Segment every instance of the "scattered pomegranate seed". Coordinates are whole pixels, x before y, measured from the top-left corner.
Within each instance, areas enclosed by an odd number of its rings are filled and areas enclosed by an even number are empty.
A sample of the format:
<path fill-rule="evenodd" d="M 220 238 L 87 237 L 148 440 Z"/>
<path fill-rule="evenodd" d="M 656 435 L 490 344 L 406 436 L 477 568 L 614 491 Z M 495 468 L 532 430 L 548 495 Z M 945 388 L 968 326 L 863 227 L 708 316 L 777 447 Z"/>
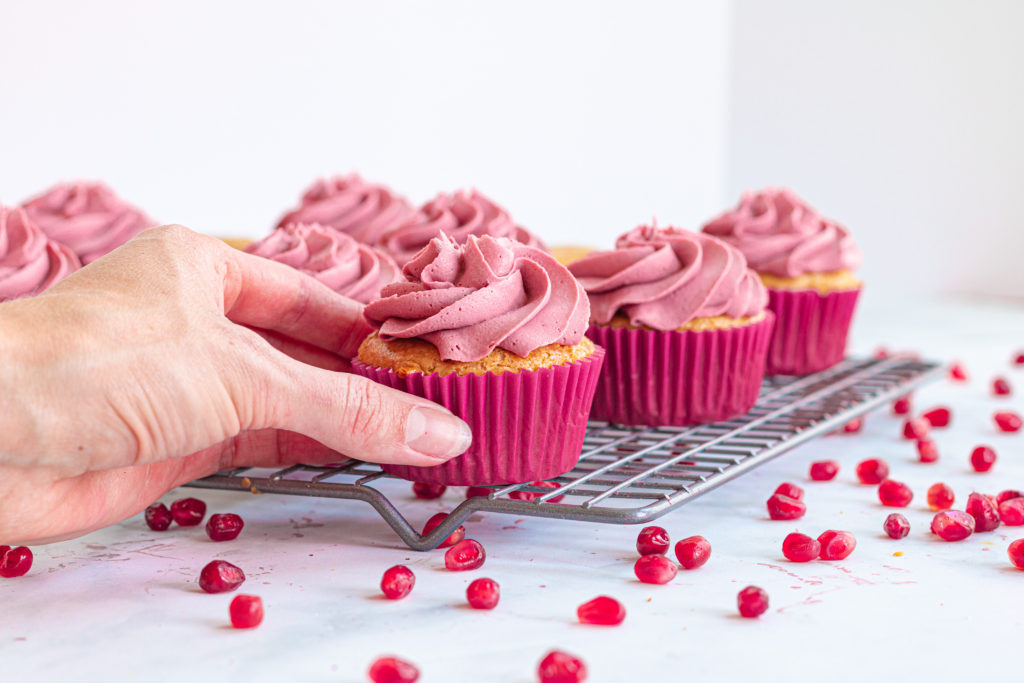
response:
<path fill-rule="evenodd" d="M 927 439 L 922 439 L 917 442 L 917 448 L 919 461 L 922 463 L 931 463 L 936 462 L 939 458 L 939 454 L 937 446 L 934 441 Z"/>
<path fill-rule="evenodd" d="M 997 505 L 1011 499 L 1016 498 L 1024 497 L 1024 493 L 1016 490 L 1005 490 L 996 495 L 996 501 Z"/>
<path fill-rule="evenodd" d="M 489 497 L 491 493 L 493 493 L 494 489 L 486 487 L 471 486 L 467 488 L 466 497 L 468 499 L 475 497 Z"/>
<path fill-rule="evenodd" d="M 863 424 L 863 418 L 855 418 L 844 424 L 841 430 L 844 433 L 858 433 L 862 430 Z"/>
<path fill-rule="evenodd" d="M 1011 387 L 1007 379 L 1001 377 L 997 377 L 993 380 L 992 387 L 992 391 L 995 396 L 1009 396 L 1012 392 Z"/>
<path fill-rule="evenodd" d="M 978 472 L 986 472 L 990 470 L 994 464 L 997 458 L 996 452 L 991 447 L 982 445 L 975 448 L 971 453 L 970 460 L 973 469 Z"/>
<path fill-rule="evenodd" d="M 423 482 L 414 482 L 412 485 L 412 490 L 416 498 L 420 499 L 429 500 L 441 498 L 447 489 L 446 485 Z"/>
<path fill-rule="evenodd" d="M 461 541 L 465 538 L 465 527 L 460 525 L 457 529 L 450 534 L 437 548 L 443 548 L 450 547 Z M 448 513 L 440 512 L 428 519 L 421 534 L 422 536 L 426 536 L 442 523 L 447 517 Z"/>
<path fill-rule="evenodd" d="M 886 347 L 883 346 L 876 349 L 873 354 L 873 358 L 876 360 L 882 360 L 886 359 L 890 357 L 891 353 Z"/>
<path fill-rule="evenodd" d="M 890 479 L 886 479 L 879 486 L 877 491 L 879 498 L 883 505 L 891 507 L 907 507 L 913 499 L 913 492 L 906 484 Z"/>
<path fill-rule="evenodd" d="M 150 529 L 154 531 L 164 531 L 168 529 L 173 519 L 171 512 L 163 503 L 157 503 L 147 507 L 144 514 L 145 520 Z"/>
<path fill-rule="evenodd" d="M 738 609 L 741 616 L 747 618 L 755 618 L 761 615 L 768 609 L 769 603 L 768 594 L 761 588 L 754 586 L 748 586 L 739 592 L 737 599 Z"/>
<path fill-rule="evenodd" d="M 199 585 L 202 590 L 208 593 L 214 593 L 229 592 L 237 589 L 245 580 L 245 575 L 240 568 L 228 562 L 221 560 L 213 560 L 202 569 L 199 579 Z"/>
<path fill-rule="evenodd" d="M 233 540 L 239 536 L 245 524 L 239 515 L 232 513 L 225 513 L 223 514 L 215 514 L 210 517 L 206 525 L 206 533 L 211 540 L 216 542 Z"/>
<path fill-rule="evenodd" d="M 499 602 L 500 594 L 500 588 L 497 582 L 489 578 L 481 578 L 473 581 L 467 588 L 467 600 L 470 606 L 475 609 L 484 610 L 490 610 L 495 608 Z"/>
<path fill-rule="evenodd" d="M 955 381 L 966 381 L 968 378 L 968 374 L 962 364 L 958 363 L 954 363 L 950 368 L 949 373 L 950 378 Z"/>
<path fill-rule="evenodd" d="M 11 550 L 11 546 L 7 545 L 0 545 L 0 562 L 2 562 L 5 555 Z"/>
<path fill-rule="evenodd" d="M 890 513 L 887 517 L 883 525 L 884 530 L 889 537 L 893 539 L 900 539 L 905 537 L 909 534 L 910 528 L 910 524 L 906 517 L 898 513 Z"/>
<path fill-rule="evenodd" d="M 2 546 L 0 549 L 7 549 L 0 553 L 0 577 L 7 578 L 16 578 L 25 575 L 30 569 L 33 563 L 34 556 L 31 550 L 27 547 L 21 546 L 12 548 L 9 546 Z"/>
<path fill-rule="evenodd" d="M 638 535 L 636 543 L 637 552 L 642 556 L 653 555 L 663 555 L 667 554 L 670 544 L 670 539 L 667 530 L 659 526 L 649 526 L 643 528 Z"/>
<path fill-rule="evenodd" d="M 928 421 L 932 427 L 939 428 L 947 427 L 951 421 L 951 412 L 949 408 L 940 406 L 930 409 L 921 416 Z"/>
<path fill-rule="evenodd" d="M 940 482 L 932 485 L 927 492 L 927 502 L 932 511 L 937 511 L 950 509 L 955 501 L 955 495 L 953 489 L 944 483 Z"/>
<path fill-rule="evenodd" d="M 930 430 L 931 425 L 929 421 L 923 418 L 917 418 L 904 421 L 903 436 L 905 439 L 918 440 L 925 438 Z"/>
<path fill-rule="evenodd" d="M 415 575 L 409 568 L 403 565 L 396 565 L 386 570 L 382 577 L 380 585 L 382 591 L 386 598 L 392 600 L 397 600 L 406 597 L 412 590 L 415 584 Z"/>
<path fill-rule="evenodd" d="M 1002 522 L 1008 526 L 1019 526 L 1024 525 L 1024 498 L 1015 498 L 1002 502 L 998 507 L 999 515 Z"/>
<path fill-rule="evenodd" d="M 172 503 L 170 507 L 170 512 L 175 522 L 181 526 L 196 526 L 200 524 L 205 516 L 206 510 L 206 503 L 196 498 L 185 498 Z"/>
<path fill-rule="evenodd" d="M 931 531 L 944 540 L 950 542 L 963 540 L 974 532 L 975 524 L 974 518 L 966 512 L 954 510 L 937 512 L 931 523 Z"/>
<path fill-rule="evenodd" d="M 1012 564 L 1019 569 L 1024 570 L 1024 539 L 1018 539 L 1011 543 L 1008 548 L 1008 555 Z"/>
<path fill-rule="evenodd" d="M 232 626 L 239 629 L 254 628 L 262 622 L 264 615 L 263 605 L 260 597 L 252 595 L 240 594 L 233 599 L 229 606 L 229 613 Z"/>
<path fill-rule="evenodd" d="M 543 492 L 534 492 L 521 490 L 517 490 L 509 493 L 509 498 L 515 500 L 533 501 L 546 494 Z M 561 485 L 555 482 L 545 481 L 533 481 L 528 486 L 536 488 L 553 489 L 560 488 Z M 562 494 L 551 498 L 545 502 L 558 503 L 566 496 Z"/>
<path fill-rule="evenodd" d="M 447 550 L 445 556 L 445 568 L 451 571 L 464 571 L 477 569 L 485 563 L 486 555 L 483 545 L 472 539 L 463 539 Z"/>
<path fill-rule="evenodd" d="M 1024 351 L 1019 351 L 1014 355 L 1013 360 L 1013 364 L 1019 366 L 1024 366 Z"/>
<path fill-rule="evenodd" d="M 415 683 L 419 678 L 421 672 L 412 664 L 393 656 L 379 657 L 373 662 L 368 672 L 368 676 L 373 683 Z"/>
<path fill-rule="evenodd" d="M 793 562 L 808 562 L 818 557 L 821 549 L 820 543 L 815 539 L 802 533 L 790 533 L 785 538 L 782 545 L 782 551 L 785 558 Z"/>
<path fill-rule="evenodd" d="M 908 395 L 896 399 L 892 404 L 892 412 L 896 415 L 905 415 L 910 413 L 912 409 L 912 402 L 911 397 Z"/>
<path fill-rule="evenodd" d="M 652 584 L 666 584 L 676 577 L 678 569 L 674 562 L 662 555 L 644 555 L 637 560 L 634 567 L 635 574 L 641 582 Z"/>
<path fill-rule="evenodd" d="M 994 412 L 993 418 L 999 430 L 1008 433 L 1014 433 L 1019 431 L 1024 423 L 1021 418 L 1017 413 L 1009 411 Z"/>
<path fill-rule="evenodd" d="M 711 546 L 707 539 L 702 536 L 697 535 L 686 538 L 676 543 L 675 548 L 675 554 L 680 564 L 684 570 L 689 570 L 696 569 L 704 565 L 709 559 L 711 552 Z"/>
<path fill-rule="evenodd" d="M 818 541 L 821 546 L 820 559 L 832 561 L 845 559 L 852 553 L 856 546 L 856 540 L 851 532 L 831 530 L 827 530 L 818 537 Z"/>
<path fill-rule="evenodd" d="M 619 601 L 607 596 L 599 596 L 577 607 L 577 616 L 579 621 L 584 624 L 612 626 L 621 624 L 626 615 L 625 608 Z"/>
<path fill-rule="evenodd" d="M 888 477 L 889 471 L 889 467 L 884 460 L 874 458 L 865 460 L 859 463 L 856 468 L 856 474 L 859 481 L 863 484 L 879 484 Z"/>
<path fill-rule="evenodd" d="M 801 501 L 779 494 L 774 494 L 767 500 L 767 507 L 769 515 L 772 520 L 792 520 L 801 518 L 806 512 L 806 505 Z"/>
<path fill-rule="evenodd" d="M 784 482 L 777 487 L 774 493 L 779 494 L 798 500 L 802 500 L 804 494 L 804 490 L 795 484 L 788 482 Z"/>
<path fill-rule="evenodd" d="M 1000 517 L 997 505 L 994 501 L 987 496 L 976 493 L 971 493 L 964 510 L 975 519 L 975 532 L 982 532 L 991 531 L 997 528 L 1000 524 Z"/>
<path fill-rule="evenodd" d="M 564 652 L 555 650 L 548 653 L 541 661 L 538 667 L 538 678 L 540 683 L 582 683 L 587 677 L 588 673 L 585 664 L 579 658 Z"/>
<path fill-rule="evenodd" d="M 810 469 L 810 478 L 815 481 L 825 481 L 832 480 L 837 474 L 839 470 L 839 463 L 834 460 L 828 460 L 824 461 L 818 461 L 811 464 Z"/>

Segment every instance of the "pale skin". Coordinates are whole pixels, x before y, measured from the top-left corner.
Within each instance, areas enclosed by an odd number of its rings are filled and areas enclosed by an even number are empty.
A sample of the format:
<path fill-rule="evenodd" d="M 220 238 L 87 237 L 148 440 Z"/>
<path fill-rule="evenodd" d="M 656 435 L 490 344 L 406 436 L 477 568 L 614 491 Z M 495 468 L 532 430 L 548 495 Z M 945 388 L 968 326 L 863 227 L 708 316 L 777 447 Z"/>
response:
<path fill-rule="evenodd" d="M 466 424 L 436 404 L 385 387 L 345 372 L 369 328 L 362 316 L 362 307 L 289 267 L 243 253 L 176 225 L 151 230 L 38 296 L 0 304 L 0 540 L 0 544 L 38 544 L 73 538 L 135 515 L 176 486 L 230 467 L 335 463 L 345 455 L 375 462 L 430 466 L 464 453 L 472 439 Z"/>

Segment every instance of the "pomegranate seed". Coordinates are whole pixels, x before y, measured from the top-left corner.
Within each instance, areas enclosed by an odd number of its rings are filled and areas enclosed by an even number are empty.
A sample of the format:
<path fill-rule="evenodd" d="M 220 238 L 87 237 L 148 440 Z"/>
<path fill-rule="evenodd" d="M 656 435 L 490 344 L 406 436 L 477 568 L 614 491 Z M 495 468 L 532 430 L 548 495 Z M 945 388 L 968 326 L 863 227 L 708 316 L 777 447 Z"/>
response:
<path fill-rule="evenodd" d="M 971 453 L 970 460 L 971 464 L 975 471 L 980 472 L 986 472 L 990 470 L 994 464 L 997 458 L 996 453 L 991 447 L 982 445 L 975 448 Z"/>
<path fill-rule="evenodd" d="M 29 571 L 33 563 L 33 553 L 29 548 L 22 546 L 12 548 L 8 546 L 2 546 L 0 549 L 6 548 L 6 551 L 0 553 L 0 577 L 7 578 L 14 578 L 23 576 Z"/>
<path fill-rule="evenodd" d="M 239 515 L 232 513 L 225 513 L 223 514 L 215 514 L 210 517 L 206 525 L 206 532 L 210 539 L 216 542 L 233 540 L 239 536 L 245 524 Z"/>
<path fill-rule="evenodd" d="M 1011 543 L 1008 548 L 1008 554 L 1012 564 L 1019 569 L 1024 570 L 1024 539 L 1018 539 Z"/>
<path fill-rule="evenodd" d="M 889 471 L 889 467 L 885 461 L 880 459 L 868 459 L 859 463 L 856 468 L 856 474 L 859 481 L 863 484 L 879 484 L 888 477 Z"/>
<path fill-rule="evenodd" d="M 804 494 L 804 490 L 795 484 L 788 482 L 784 482 L 777 487 L 774 493 L 779 494 L 798 500 L 802 500 Z"/>
<path fill-rule="evenodd" d="M 941 482 L 932 485 L 927 492 L 927 502 L 930 508 L 934 511 L 945 510 L 950 509 L 955 501 L 955 497 L 953 489 L 947 485 Z"/>
<path fill-rule="evenodd" d="M 738 609 L 741 616 L 747 618 L 755 618 L 761 615 L 768 609 L 769 603 L 768 594 L 761 588 L 754 586 L 748 586 L 739 592 L 737 599 Z"/>
<path fill-rule="evenodd" d="M 1024 366 L 1024 351 L 1019 351 L 1014 355 L 1013 360 L 1013 364 L 1019 366 Z"/>
<path fill-rule="evenodd" d="M 206 503 L 196 498 L 185 498 L 172 503 L 170 507 L 170 512 L 175 522 L 181 526 L 198 526 L 202 521 L 206 512 Z"/>
<path fill-rule="evenodd" d="M 509 493 L 509 498 L 516 500 L 533 501 L 546 494 L 543 492 L 534 492 L 521 490 L 517 490 Z M 527 485 L 535 488 L 554 489 L 560 488 L 561 485 L 555 482 L 543 481 L 534 481 Z M 562 494 L 551 498 L 545 502 L 558 503 L 566 496 Z"/>
<path fill-rule="evenodd" d="M 240 568 L 228 562 L 221 560 L 213 560 L 202 569 L 199 579 L 199 585 L 202 590 L 208 593 L 214 593 L 229 592 L 237 589 L 245 580 L 245 575 Z"/>
<path fill-rule="evenodd" d="M 445 568 L 451 571 L 461 571 L 477 569 L 483 565 L 487 556 L 482 545 L 474 539 L 463 539 L 447 550 L 445 556 Z"/>
<path fill-rule="evenodd" d="M 607 596 L 599 596 L 577 607 L 577 616 L 580 623 L 596 625 L 613 626 L 621 624 L 626 615 L 625 608 L 619 601 Z"/>
<path fill-rule="evenodd" d="M 912 408 L 912 403 L 910 395 L 897 398 L 892 404 L 892 412 L 896 415 L 905 415 L 910 413 Z"/>
<path fill-rule="evenodd" d="M 931 463 L 936 462 L 939 458 L 938 448 L 934 441 L 927 439 L 922 439 L 917 442 L 917 448 L 919 460 L 922 463 Z"/>
<path fill-rule="evenodd" d="M 471 607 L 482 610 L 490 610 L 495 608 L 499 601 L 500 595 L 500 588 L 497 582 L 488 578 L 481 578 L 472 582 L 467 588 L 467 600 Z"/>
<path fill-rule="evenodd" d="M 966 381 L 968 377 L 966 370 L 961 363 L 955 363 L 950 367 L 949 374 L 950 378 L 955 381 Z"/>
<path fill-rule="evenodd" d="M 429 500 L 436 499 L 442 497 L 445 492 L 447 487 L 442 484 L 436 484 L 424 482 L 414 482 L 412 485 L 412 490 L 416 498 L 420 499 Z"/>
<path fill-rule="evenodd" d="M 858 433 L 862 430 L 863 424 L 863 418 L 855 418 L 844 424 L 841 430 L 844 433 Z"/>
<path fill-rule="evenodd" d="M 790 533 L 785 538 L 782 545 L 782 551 L 785 558 L 794 562 L 808 562 L 818 557 L 821 549 L 820 543 L 815 539 L 802 533 Z"/>
<path fill-rule="evenodd" d="M 1024 493 L 1016 490 L 1005 490 L 996 495 L 996 501 L 997 505 L 1011 499 L 1016 498 L 1024 497 Z"/>
<path fill-rule="evenodd" d="M 582 683 L 587 677 L 588 673 L 585 664 L 578 658 L 564 652 L 555 650 L 548 653 L 541 661 L 538 667 L 538 678 L 540 683 Z"/>
<path fill-rule="evenodd" d="M 929 421 L 923 418 L 917 418 L 905 421 L 903 429 L 903 436 L 905 439 L 918 440 L 925 438 L 931 426 Z"/>
<path fill-rule="evenodd" d="M 410 663 L 392 656 L 378 658 L 373 662 L 368 672 L 368 676 L 373 683 L 414 683 L 419 679 L 420 673 L 418 669 Z"/>
<path fill-rule="evenodd" d="M 837 474 L 839 470 L 839 463 L 834 460 L 828 460 L 824 461 L 818 461 L 811 464 L 810 469 L 810 478 L 815 481 L 825 481 L 832 480 Z"/>
<path fill-rule="evenodd" d="M 489 497 L 494 490 L 494 489 L 487 487 L 471 486 L 467 488 L 466 497 L 468 499 L 476 497 Z"/>
<path fill-rule="evenodd" d="M 993 380 L 992 387 L 992 391 L 995 396 L 1009 396 L 1012 392 L 1009 381 L 1002 377 L 997 377 Z"/>
<path fill-rule="evenodd" d="M 158 503 L 147 507 L 144 514 L 146 523 L 152 531 L 164 531 L 168 529 L 173 519 L 172 515 L 168 508 L 162 503 Z"/>
<path fill-rule="evenodd" d="M 262 622 L 264 614 L 263 606 L 261 598 L 257 596 L 251 595 L 240 594 L 233 599 L 229 606 L 229 613 L 232 626 L 239 629 L 254 628 Z"/>
<path fill-rule="evenodd" d="M 668 532 L 663 528 L 659 526 L 649 526 L 643 528 L 638 535 L 636 543 L 637 552 L 642 556 L 653 555 L 663 555 L 667 554 L 670 544 L 670 540 Z"/>
<path fill-rule="evenodd" d="M 913 491 L 905 484 L 891 479 L 887 479 L 880 484 L 878 488 L 878 496 L 883 505 L 891 507 L 907 507 L 913 499 Z"/>
<path fill-rule="evenodd" d="M 965 512 L 954 510 L 937 512 L 931 523 L 931 531 L 947 542 L 964 540 L 974 532 L 975 524 L 974 518 Z"/>
<path fill-rule="evenodd" d="M 772 520 L 792 520 L 801 518 L 806 512 L 806 505 L 801 501 L 779 494 L 774 494 L 767 500 L 767 507 L 769 515 Z"/>
<path fill-rule="evenodd" d="M 441 524 L 448 516 L 448 513 L 440 512 L 428 519 L 424 527 L 421 535 L 425 537 Z M 450 547 L 461 541 L 465 538 L 465 527 L 460 525 L 457 529 L 450 534 L 437 548 L 443 548 Z"/>
<path fill-rule="evenodd" d="M 997 528 L 1000 524 L 1000 517 L 998 508 L 994 501 L 987 496 L 976 493 L 971 493 L 964 510 L 975 519 L 975 532 L 982 532 L 991 531 Z"/>
<path fill-rule="evenodd" d="M 684 570 L 689 570 L 696 569 L 704 565 L 709 559 L 711 552 L 711 546 L 707 539 L 698 535 L 681 540 L 675 544 L 675 554 L 680 564 Z"/>
<path fill-rule="evenodd" d="M 890 357 L 891 353 L 885 346 L 879 347 L 874 351 L 873 356 L 874 360 L 882 360 L 886 359 Z"/>
<path fill-rule="evenodd" d="M 896 513 L 890 513 L 887 517 L 883 525 L 884 530 L 889 537 L 893 539 L 900 539 L 905 537 L 909 534 L 910 528 L 909 521 L 902 514 Z"/>
<path fill-rule="evenodd" d="M 999 515 L 1002 522 L 1008 526 L 1019 526 L 1024 525 L 1024 498 L 1015 498 L 1002 502 L 998 507 Z"/>
<path fill-rule="evenodd" d="M 1021 418 L 1017 413 L 1009 411 L 994 412 L 993 418 L 999 430 L 1008 433 L 1014 433 L 1019 431 L 1024 423 Z"/>
<path fill-rule="evenodd" d="M 951 421 L 951 412 L 949 408 L 945 407 L 935 407 L 925 412 L 922 417 L 928 421 L 932 427 L 939 428 L 947 427 Z"/>
<path fill-rule="evenodd" d="M 851 532 L 831 530 L 827 530 L 818 537 L 818 541 L 821 546 L 820 559 L 825 560 L 841 560 L 847 557 L 852 553 L 856 546 L 856 540 Z"/>
<path fill-rule="evenodd" d="M 386 570 L 382 577 L 380 585 L 382 591 L 386 598 L 392 600 L 397 600 L 406 597 L 412 590 L 415 584 L 415 575 L 409 568 L 403 565 L 396 565 Z"/>
<path fill-rule="evenodd" d="M 7 545 L 0 545 L 0 562 L 2 562 L 5 555 L 11 550 L 11 546 Z"/>
<path fill-rule="evenodd" d="M 647 555 L 639 558 L 636 562 L 634 568 L 635 575 L 641 582 L 651 584 L 666 584 L 676 577 L 678 569 L 673 562 L 663 555 Z"/>

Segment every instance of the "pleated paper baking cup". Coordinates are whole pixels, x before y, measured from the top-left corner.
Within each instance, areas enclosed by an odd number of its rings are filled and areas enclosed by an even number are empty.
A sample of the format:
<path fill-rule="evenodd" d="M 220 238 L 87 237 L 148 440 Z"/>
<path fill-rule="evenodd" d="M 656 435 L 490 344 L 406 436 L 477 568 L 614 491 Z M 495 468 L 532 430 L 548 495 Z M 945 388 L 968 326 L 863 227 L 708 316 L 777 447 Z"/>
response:
<path fill-rule="evenodd" d="M 805 375 L 824 370 L 838 363 L 844 358 L 848 334 L 860 290 L 836 291 L 823 295 L 815 290 L 797 291 L 769 289 L 769 309 L 775 313 L 776 321 L 768 354 L 766 373 L 770 375 L 782 374 Z"/>
<path fill-rule="evenodd" d="M 773 321 L 772 313 L 766 313 L 765 319 L 757 323 L 725 329 L 701 331 L 663 331 L 590 326 L 586 335 L 606 351 L 605 366 L 600 378 L 591 418 L 627 425 L 666 425 L 679 426 L 720 421 L 748 412 L 758 398 Z"/>
<path fill-rule="evenodd" d="M 521 483 L 558 476 L 573 468 L 580 457 L 588 419 L 605 352 L 598 346 L 589 357 L 573 363 L 538 370 L 467 376 L 411 373 L 402 378 L 392 370 L 367 365 L 357 360 L 353 361 L 353 372 L 377 382 L 439 403 L 467 422 L 473 433 L 473 444 L 466 453 L 435 467 L 381 465 L 385 472 L 408 480 L 451 485 L 486 485 Z"/>

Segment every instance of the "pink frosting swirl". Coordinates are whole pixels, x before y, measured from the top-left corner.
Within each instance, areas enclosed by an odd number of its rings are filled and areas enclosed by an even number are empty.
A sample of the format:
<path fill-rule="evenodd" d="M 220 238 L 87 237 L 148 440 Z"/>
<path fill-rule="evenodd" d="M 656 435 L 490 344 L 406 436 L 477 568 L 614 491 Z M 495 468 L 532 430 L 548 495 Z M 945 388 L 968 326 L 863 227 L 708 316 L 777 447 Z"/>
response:
<path fill-rule="evenodd" d="M 139 210 L 119 198 L 112 190 L 102 183 L 78 182 L 58 185 L 22 205 L 28 214 L 50 238 L 68 246 L 76 253 L 83 263 L 87 264 L 108 253 L 129 240 L 140 232 L 159 224 Z"/>
<path fill-rule="evenodd" d="M 474 361 L 481 359 L 498 347 L 524 357 L 537 348 L 551 344 L 574 345 L 581 341 L 587 326 L 590 310 L 585 292 L 571 274 L 548 253 L 510 239 L 470 235 L 464 246 L 447 236 L 435 238 L 403 269 L 408 282 L 392 284 L 384 288 L 382 298 L 367 305 L 365 315 L 370 321 L 379 324 L 381 339 L 420 338 L 436 346 L 443 360 Z"/>
<path fill-rule="evenodd" d="M 633 326 L 645 326 L 664 331 L 678 329 L 694 318 L 721 316 L 739 318 L 757 315 L 765 310 L 768 298 L 766 290 L 755 273 L 748 269 L 746 261 L 737 249 L 711 236 L 671 227 L 661 228 L 642 226 L 618 238 L 615 250 L 595 253 L 570 264 L 569 269 L 579 280 L 589 295 L 592 311 L 592 323 L 608 324 L 617 313 L 625 314 Z"/>
<path fill-rule="evenodd" d="M 0 302 L 38 294 L 81 267 L 79 260 L 70 248 L 50 240 L 22 209 L 0 207 Z"/>
<path fill-rule="evenodd" d="M 444 233 L 463 245 L 471 235 L 509 238 L 544 251 L 548 250 L 541 240 L 523 228 L 516 225 L 507 211 L 477 190 L 458 191 L 453 194 L 442 193 L 422 206 L 414 217 L 382 236 L 382 243 L 400 265 L 407 263 L 433 239 Z"/>
<path fill-rule="evenodd" d="M 306 190 L 299 206 L 283 216 L 278 223 L 278 228 L 293 223 L 318 223 L 345 233 L 358 241 L 377 246 L 383 233 L 402 223 L 414 214 L 414 207 L 404 198 L 394 194 L 385 186 L 366 182 L 357 174 L 353 174 L 318 180 Z"/>
<path fill-rule="evenodd" d="M 793 192 L 784 188 L 768 188 L 758 192 L 744 192 L 737 207 L 704 225 L 703 231 L 728 241 L 742 251 L 753 271 L 784 277 L 794 277 L 804 274 L 856 269 L 862 263 L 862 255 L 846 228 L 822 216 Z"/>
<path fill-rule="evenodd" d="M 345 234 L 318 224 L 290 224 L 275 230 L 265 238 L 246 247 L 247 252 L 291 266 L 312 276 L 336 292 L 365 304 L 378 297 L 382 288 L 386 285 L 403 279 L 399 268 L 388 255 L 379 250 L 357 241 Z"/>

